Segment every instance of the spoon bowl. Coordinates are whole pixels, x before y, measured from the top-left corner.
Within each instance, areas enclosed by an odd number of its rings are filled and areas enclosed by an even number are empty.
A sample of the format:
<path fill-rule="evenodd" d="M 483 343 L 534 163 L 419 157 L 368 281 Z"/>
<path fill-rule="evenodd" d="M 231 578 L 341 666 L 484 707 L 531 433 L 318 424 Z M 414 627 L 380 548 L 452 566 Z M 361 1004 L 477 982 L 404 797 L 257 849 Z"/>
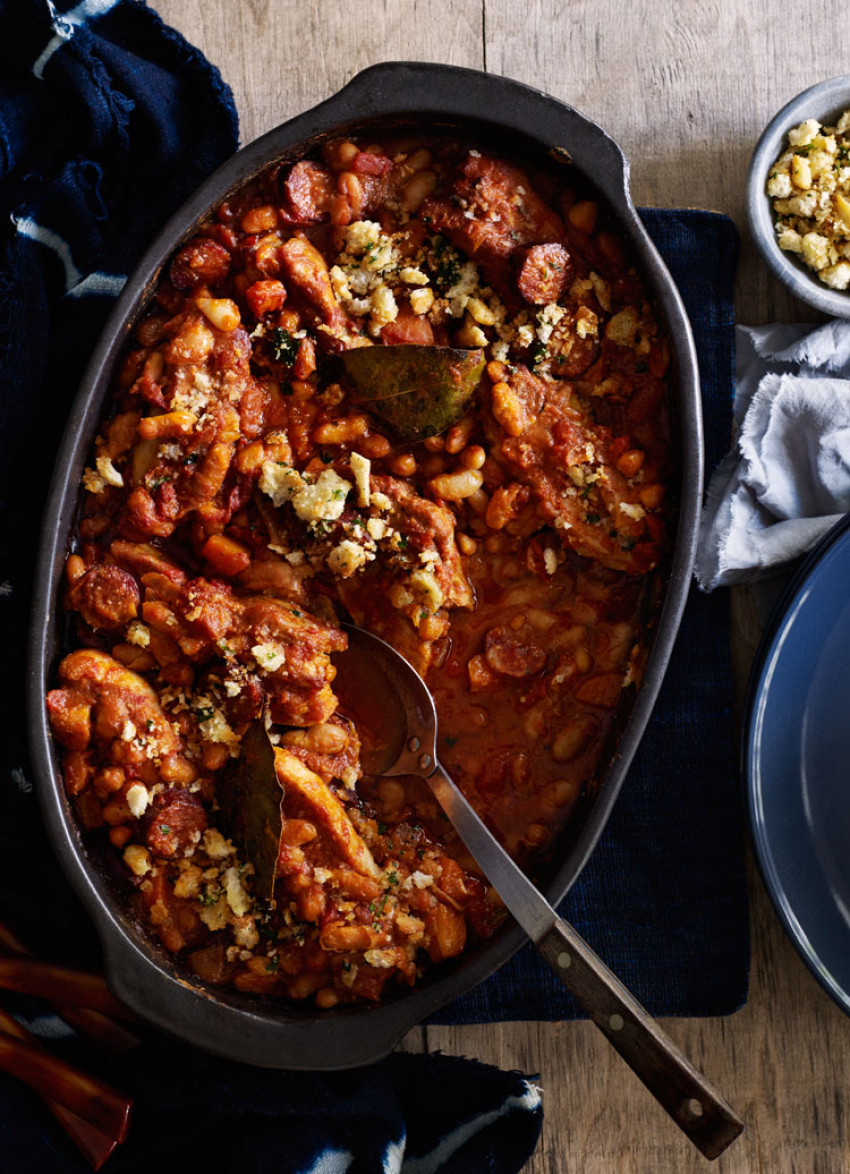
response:
<path fill-rule="evenodd" d="M 342 626 L 348 637 L 348 652 L 333 657 L 337 673 L 334 682 L 334 690 L 339 698 L 341 711 L 354 720 L 364 739 L 360 763 L 367 774 L 386 776 L 421 775 L 437 762 L 437 741 L 438 719 L 433 697 L 421 676 L 391 645 L 366 630 L 344 622 Z"/>

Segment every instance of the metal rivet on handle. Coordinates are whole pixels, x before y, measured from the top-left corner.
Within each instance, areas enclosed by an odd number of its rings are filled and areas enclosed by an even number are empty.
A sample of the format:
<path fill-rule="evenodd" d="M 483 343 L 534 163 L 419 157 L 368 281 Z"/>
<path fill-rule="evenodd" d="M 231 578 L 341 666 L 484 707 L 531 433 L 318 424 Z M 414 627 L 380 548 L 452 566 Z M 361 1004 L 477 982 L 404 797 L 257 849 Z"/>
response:
<path fill-rule="evenodd" d="M 682 1109 L 682 1113 L 686 1118 L 695 1119 L 701 1118 L 704 1114 L 704 1108 L 701 1102 L 695 1098 L 690 1098 L 684 1102 Z"/>
<path fill-rule="evenodd" d="M 569 954 L 564 951 L 557 956 L 557 963 L 560 968 L 567 969 L 571 964 L 571 958 Z"/>
<path fill-rule="evenodd" d="M 622 1030 L 624 1026 L 624 1019 L 619 1013 L 613 1013 L 609 1019 L 609 1026 L 611 1030 L 616 1032 Z"/>
<path fill-rule="evenodd" d="M 408 749 L 414 753 L 419 750 L 421 743 L 420 739 L 416 737 L 412 737 L 408 743 Z"/>
<path fill-rule="evenodd" d="M 418 760 L 419 765 L 423 770 L 428 769 L 431 765 L 432 760 L 430 754 L 422 754 Z"/>

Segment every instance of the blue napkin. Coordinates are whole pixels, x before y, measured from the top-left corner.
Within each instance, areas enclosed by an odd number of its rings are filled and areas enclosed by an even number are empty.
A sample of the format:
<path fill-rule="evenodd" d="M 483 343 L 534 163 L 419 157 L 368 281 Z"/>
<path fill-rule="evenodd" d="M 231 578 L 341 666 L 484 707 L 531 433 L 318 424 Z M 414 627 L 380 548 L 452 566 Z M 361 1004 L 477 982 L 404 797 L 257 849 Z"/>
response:
<path fill-rule="evenodd" d="M 457 1057 L 398 1054 L 356 1073 L 298 1074 L 265 1071 L 219 1060 L 160 1036 L 114 1066 L 113 1083 L 137 1099 L 128 1141 L 113 1154 L 105 1168 L 112 1174 L 210 1170 L 220 1174 L 500 1174 L 521 1171 L 535 1148 L 542 1120 L 541 1091 L 523 1075 Z M 4 1078 L 0 1084 L 0 1169 L 13 1174 L 82 1174 L 88 1168 L 28 1089 Z M 77 1062 L 94 1072 L 91 1052 Z M 110 1080 L 109 1067 L 99 1066 L 98 1074 Z"/>
<path fill-rule="evenodd" d="M 0 742 L 0 846 L 6 883 L 0 896 L 0 916 L 45 956 L 80 965 L 97 965 L 98 947 L 87 918 L 54 862 L 39 820 L 28 767 L 21 691 L 31 578 L 45 490 L 68 407 L 104 318 L 138 256 L 167 217 L 237 145 L 237 120 L 231 94 L 209 63 L 144 5 L 126 0 L 84 0 L 75 7 L 49 0 L 0 0 L 0 632 L 6 660 L 2 676 L 4 735 Z M 207 1168 L 229 1174 L 297 1171 L 462 1174 L 470 1170 L 512 1174 L 526 1164 L 538 1140 L 543 1115 L 539 1091 L 526 1077 L 456 1057 L 395 1055 L 363 1072 L 325 1075 L 275 1073 L 221 1061 L 150 1031 L 138 1051 L 114 1061 L 96 1055 L 39 1004 L 5 995 L 2 1001 L 69 1060 L 100 1074 L 136 1099 L 135 1122 L 128 1141 L 109 1161 L 114 1173 Z M 30 1090 L 0 1075 L 0 1170 L 46 1174 L 78 1174 L 88 1167 Z"/>

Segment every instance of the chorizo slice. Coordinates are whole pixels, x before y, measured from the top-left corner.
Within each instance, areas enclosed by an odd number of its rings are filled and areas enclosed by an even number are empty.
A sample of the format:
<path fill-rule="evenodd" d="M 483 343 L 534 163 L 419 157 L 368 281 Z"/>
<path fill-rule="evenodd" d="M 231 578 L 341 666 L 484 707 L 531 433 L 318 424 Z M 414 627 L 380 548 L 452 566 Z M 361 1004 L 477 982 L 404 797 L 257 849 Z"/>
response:
<path fill-rule="evenodd" d="M 540 671 L 545 666 L 546 654 L 534 644 L 522 640 L 508 626 L 496 626 L 489 630 L 485 638 L 485 655 L 488 665 L 493 671 L 509 677 L 523 678 Z"/>
<path fill-rule="evenodd" d="M 309 160 L 302 160 L 291 168 L 282 186 L 283 198 L 282 212 L 287 220 L 294 224 L 304 225 L 318 223 L 328 219 L 331 199 L 336 189 L 335 178 L 328 170 L 316 163 Z"/>
<path fill-rule="evenodd" d="M 151 812 L 146 837 L 147 845 L 155 855 L 171 859 L 184 856 L 200 838 L 207 825 L 206 811 L 201 800 L 197 794 L 188 790 L 174 788 L 158 796 Z"/>
<path fill-rule="evenodd" d="M 140 594 L 136 580 L 130 572 L 112 564 L 98 564 L 87 571 L 75 582 L 66 595 L 65 606 L 70 610 L 77 611 L 88 625 L 95 630 L 118 628 L 136 617 L 138 613 Z"/>
<path fill-rule="evenodd" d="M 522 297 L 531 304 L 544 305 L 558 302 L 570 285 L 575 270 L 569 252 L 558 243 L 532 245 L 519 254 L 517 269 L 517 286 Z"/>
<path fill-rule="evenodd" d="M 171 264 L 169 274 L 172 283 L 177 289 L 184 290 L 193 288 L 203 285 L 212 287 L 222 283 L 228 276 L 231 265 L 231 255 L 224 246 L 209 238 L 196 238 L 178 251 Z"/>

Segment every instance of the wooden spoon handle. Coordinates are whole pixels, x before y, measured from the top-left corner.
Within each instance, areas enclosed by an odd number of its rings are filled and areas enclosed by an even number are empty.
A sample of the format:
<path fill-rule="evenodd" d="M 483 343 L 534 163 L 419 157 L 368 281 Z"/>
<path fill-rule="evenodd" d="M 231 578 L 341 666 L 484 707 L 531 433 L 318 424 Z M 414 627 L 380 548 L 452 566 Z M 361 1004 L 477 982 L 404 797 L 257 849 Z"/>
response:
<path fill-rule="evenodd" d="M 125 1028 L 115 1022 L 103 1013 L 78 1006 L 56 1002 L 54 1005 L 57 1012 L 68 1024 L 97 1043 L 116 1051 L 129 1051 L 139 1045 L 139 1039 Z M 16 957 L 31 958 L 32 954 L 8 926 L 0 921 L 0 954 L 8 954 Z"/>
<path fill-rule="evenodd" d="M 717 1158 L 743 1131 L 745 1125 L 728 1104 L 694 1067 L 575 930 L 559 918 L 550 930 L 537 944 L 537 948 L 556 975 L 657 1100 L 698 1149 L 709 1159 Z"/>
<path fill-rule="evenodd" d="M 100 1132 L 121 1142 L 125 1139 L 130 1121 L 132 1102 L 101 1081 L 53 1056 L 35 1044 L 0 1033 L 0 1069 L 27 1084 L 40 1094 L 57 1103 L 83 1119 Z"/>
<path fill-rule="evenodd" d="M 55 1003 L 70 1004 L 124 1019 L 137 1020 L 132 1012 L 115 999 L 101 976 L 27 958 L 17 957 L 0 958 L 0 988 L 45 998 Z"/>
<path fill-rule="evenodd" d="M 44 1096 L 41 1097 L 56 1121 L 65 1131 L 93 1170 L 98 1171 L 112 1155 L 120 1144 L 117 1138 L 106 1135 L 66 1108 Z"/>
<path fill-rule="evenodd" d="M 106 1014 L 78 1006 L 57 1002 L 53 1005 L 57 1013 L 65 1022 L 92 1041 L 110 1050 L 120 1052 L 128 1052 L 139 1046 L 140 1039 Z"/>
<path fill-rule="evenodd" d="M 108 1136 L 96 1129 L 86 1121 L 52 1099 L 43 1092 L 39 1094 L 50 1112 L 75 1144 L 94 1170 L 98 1170 L 112 1154 L 119 1143 L 116 1137 Z M 0 1030 L 7 1035 L 25 1041 L 42 1050 L 41 1046 L 12 1015 L 0 1007 Z"/>

